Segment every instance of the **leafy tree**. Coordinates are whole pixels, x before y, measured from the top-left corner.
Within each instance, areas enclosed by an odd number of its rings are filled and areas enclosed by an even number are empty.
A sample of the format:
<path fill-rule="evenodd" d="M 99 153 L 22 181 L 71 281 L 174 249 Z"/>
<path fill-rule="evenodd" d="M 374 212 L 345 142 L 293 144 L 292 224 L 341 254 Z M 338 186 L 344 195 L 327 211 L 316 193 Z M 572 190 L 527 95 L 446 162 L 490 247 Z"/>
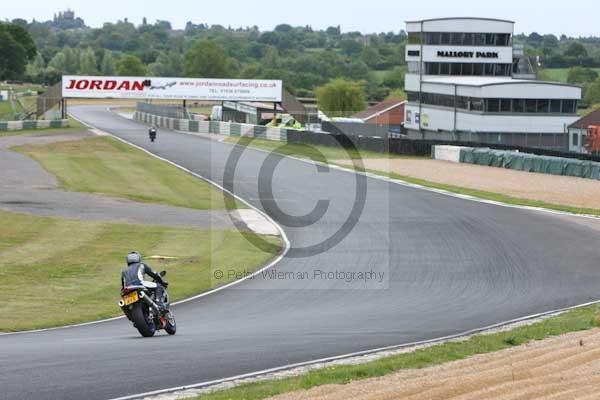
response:
<path fill-rule="evenodd" d="M 148 70 L 149 74 L 153 76 L 172 77 L 180 76 L 182 69 L 182 63 L 180 55 L 175 53 L 162 53 L 157 57 L 156 61 L 148 66 Z"/>
<path fill-rule="evenodd" d="M 79 58 L 80 49 L 76 48 L 65 47 L 62 51 L 64 55 L 65 59 L 65 63 L 64 68 L 62 71 L 63 73 L 76 74 L 80 69 L 80 56 Z"/>
<path fill-rule="evenodd" d="M 18 79 L 22 77 L 25 71 L 27 58 L 26 51 L 23 46 L 10 35 L 7 30 L 0 29 L 0 80 L 14 79 Z"/>
<path fill-rule="evenodd" d="M 567 82 L 573 84 L 581 84 L 590 83 L 594 81 L 598 78 L 598 73 L 590 68 L 578 67 L 574 67 L 569 69 L 568 73 Z"/>
<path fill-rule="evenodd" d="M 56 71 L 63 72 L 67 73 L 67 66 L 66 68 L 67 62 L 67 60 L 64 52 L 59 52 L 49 61 L 48 66 Z"/>
<path fill-rule="evenodd" d="M 101 68 L 100 66 L 100 71 L 103 75 L 107 75 L 110 76 L 115 74 L 116 73 L 116 69 L 114 57 L 112 52 L 108 50 L 106 50 L 102 59 Z"/>
<path fill-rule="evenodd" d="M 223 78 L 228 76 L 230 71 L 230 64 L 226 53 L 223 48 L 217 45 L 213 40 L 199 40 L 190 50 L 185 53 L 183 63 L 183 75 L 190 77 L 219 78 Z"/>
<path fill-rule="evenodd" d="M 587 57 L 588 53 L 586 49 L 582 44 L 578 42 L 574 42 L 573 44 L 572 42 L 564 53 L 567 56 L 578 58 L 585 57 Z"/>
<path fill-rule="evenodd" d="M 97 63 L 96 59 L 95 54 L 91 48 L 86 49 L 80 52 L 80 73 L 84 75 L 96 75 L 98 72 Z"/>
<path fill-rule="evenodd" d="M 340 44 L 340 48 L 341 48 L 343 53 L 349 56 L 354 56 L 360 54 L 363 48 L 363 44 L 353 39 L 344 39 L 346 40 L 342 40 Z"/>
<path fill-rule="evenodd" d="M 591 105 L 592 104 L 596 104 L 600 103 L 600 79 L 596 79 L 593 83 L 589 84 L 586 88 L 584 98 L 584 102 Z"/>
<path fill-rule="evenodd" d="M 6 24 L 0 23 L 0 30 L 4 30 L 18 43 L 22 46 L 25 51 L 26 56 L 29 61 L 33 60 L 37 52 L 37 49 L 32 37 L 28 31 L 23 26 L 15 24 Z"/>
<path fill-rule="evenodd" d="M 395 67 L 386 73 L 383 80 L 383 85 L 395 89 L 400 89 L 404 87 L 405 75 L 405 70 L 401 67 Z"/>
<path fill-rule="evenodd" d="M 131 55 L 123 55 L 119 60 L 116 65 L 117 74 L 120 76 L 146 76 L 146 68 L 138 57 Z"/>
<path fill-rule="evenodd" d="M 26 74 L 27 78 L 31 80 L 32 82 L 39 83 L 44 74 L 46 68 L 44 59 L 43 59 L 42 55 L 38 53 L 32 62 L 29 63 L 26 68 Z"/>
<path fill-rule="evenodd" d="M 343 79 L 335 79 L 316 89 L 316 94 L 319 106 L 325 112 L 331 116 L 347 116 L 362 110 L 365 108 L 366 100 L 366 95 L 364 85 L 356 82 Z"/>

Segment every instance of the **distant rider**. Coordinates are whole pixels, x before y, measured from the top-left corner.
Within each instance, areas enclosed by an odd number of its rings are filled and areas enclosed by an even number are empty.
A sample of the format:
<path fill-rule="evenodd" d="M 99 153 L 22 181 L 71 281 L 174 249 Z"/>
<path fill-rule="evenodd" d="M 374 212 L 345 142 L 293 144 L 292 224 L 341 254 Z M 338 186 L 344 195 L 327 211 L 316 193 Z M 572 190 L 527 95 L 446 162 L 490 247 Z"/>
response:
<path fill-rule="evenodd" d="M 130 252 L 126 258 L 128 266 L 122 273 L 121 282 L 123 288 L 127 286 L 144 286 L 155 293 L 155 298 L 162 311 L 166 310 L 163 302 L 164 294 L 164 288 L 168 287 L 168 282 L 164 281 L 161 276 L 157 273 L 148 265 L 142 262 L 142 255 L 138 252 Z M 143 278 L 147 274 L 157 282 L 147 281 Z"/>
<path fill-rule="evenodd" d="M 153 142 L 154 142 L 156 138 L 157 134 L 157 132 L 156 128 L 152 126 L 149 130 L 149 137 L 152 143 Z"/>

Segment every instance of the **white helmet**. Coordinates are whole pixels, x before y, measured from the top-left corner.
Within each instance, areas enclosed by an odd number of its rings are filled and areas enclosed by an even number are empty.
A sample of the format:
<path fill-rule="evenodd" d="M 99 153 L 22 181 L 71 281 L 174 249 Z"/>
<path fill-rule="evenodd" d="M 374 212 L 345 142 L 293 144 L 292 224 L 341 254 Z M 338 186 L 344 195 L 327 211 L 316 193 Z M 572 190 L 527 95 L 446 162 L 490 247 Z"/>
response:
<path fill-rule="evenodd" d="M 136 263 L 141 263 L 142 259 L 142 257 L 140 253 L 135 251 L 129 253 L 126 258 L 128 266 L 129 265 Z"/>

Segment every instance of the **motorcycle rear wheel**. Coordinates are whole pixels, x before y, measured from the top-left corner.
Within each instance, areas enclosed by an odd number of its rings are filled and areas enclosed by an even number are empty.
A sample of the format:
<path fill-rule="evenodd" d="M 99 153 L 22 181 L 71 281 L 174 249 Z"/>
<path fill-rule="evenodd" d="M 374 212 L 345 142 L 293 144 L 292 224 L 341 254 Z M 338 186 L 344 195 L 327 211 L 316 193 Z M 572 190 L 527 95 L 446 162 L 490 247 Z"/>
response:
<path fill-rule="evenodd" d="M 156 325 L 152 322 L 148 322 L 148 316 L 146 311 L 141 303 L 136 303 L 131 311 L 131 316 L 135 326 L 143 337 L 153 337 L 156 331 Z"/>

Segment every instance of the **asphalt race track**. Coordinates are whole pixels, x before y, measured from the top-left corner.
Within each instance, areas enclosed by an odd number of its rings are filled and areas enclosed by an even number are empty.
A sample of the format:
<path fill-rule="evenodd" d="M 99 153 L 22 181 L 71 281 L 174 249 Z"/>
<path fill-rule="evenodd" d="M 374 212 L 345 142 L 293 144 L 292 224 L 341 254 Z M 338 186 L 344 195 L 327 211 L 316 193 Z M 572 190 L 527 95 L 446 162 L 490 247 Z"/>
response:
<path fill-rule="evenodd" d="M 283 226 L 294 249 L 274 269 L 278 276 L 261 276 L 215 294 L 175 307 L 179 330 L 175 337 L 160 336 L 143 340 L 126 319 L 81 327 L 34 333 L 0 336 L 0 398 L 14 399 L 104 399 L 217 379 L 299 362 L 450 335 L 536 313 L 579 304 L 600 298 L 600 261 L 598 257 L 599 230 L 593 224 L 550 214 L 470 201 L 368 178 L 361 182 L 366 184 L 365 200 L 354 201 L 358 183 L 355 174 L 334 170 L 318 170 L 316 166 L 286 158 L 271 158 L 267 165 L 278 163 L 272 178 L 272 195 L 269 191 L 269 167 L 260 170 L 269 154 L 249 149 L 240 154 L 233 181 L 235 193 L 290 226 Z M 108 112 L 104 106 L 72 107 L 73 115 L 222 184 L 225 168 L 233 150 L 242 148 L 200 137 L 160 130 L 156 144 L 147 140 L 146 127 Z M 329 249 L 327 240 L 342 226 L 353 227 L 340 243 Z M 320 200 L 327 200 L 325 213 L 311 212 Z M 359 215 L 351 211 L 355 203 L 365 207 Z M 275 204 L 284 212 L 298 218 L 288 218 L 274 209 Z M 120 279 L 116 276 L 97 279 Z"/>

